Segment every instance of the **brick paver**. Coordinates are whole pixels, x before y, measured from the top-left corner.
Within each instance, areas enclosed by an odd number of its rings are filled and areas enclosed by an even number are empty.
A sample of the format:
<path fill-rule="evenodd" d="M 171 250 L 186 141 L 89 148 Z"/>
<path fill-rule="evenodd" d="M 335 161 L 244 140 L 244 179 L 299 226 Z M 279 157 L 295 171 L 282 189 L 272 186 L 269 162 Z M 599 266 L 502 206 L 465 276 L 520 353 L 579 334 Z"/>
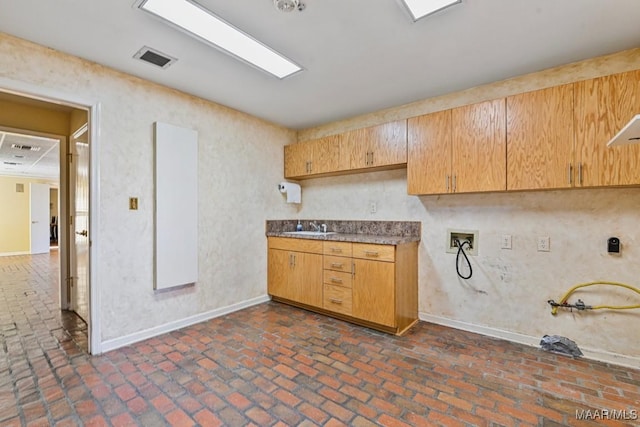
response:
<path fill-rule="evenodd" d="M 421 322 L 404 337 L 396 337 L 276 303 L 267 303 L 176 331 L 99 356 L 89 356 L 81 348 L 87 343 L 80 328 L 64 328 L 64 317 L 58 309 L 56 254 L 0 258 L 0 426 L 55 425 L 155 426 L 286 425 L 490 426 L 637 425 L 639 421 L 576 420 L 576 411 L 617 410 L 632 416 L 640 410 L 640 371 L 582 359 L 574 360 L 517 344 Z"/>

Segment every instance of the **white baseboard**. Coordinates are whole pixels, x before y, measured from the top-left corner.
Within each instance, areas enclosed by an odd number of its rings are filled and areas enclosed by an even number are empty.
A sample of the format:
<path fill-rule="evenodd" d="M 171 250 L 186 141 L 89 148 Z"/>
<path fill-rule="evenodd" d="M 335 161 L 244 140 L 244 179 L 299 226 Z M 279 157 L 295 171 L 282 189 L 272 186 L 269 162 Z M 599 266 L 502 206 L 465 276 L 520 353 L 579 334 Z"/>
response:
<path fill-rule="evenodd" d="M 457 329 L 497 338 L 530 346 L 539 347 L 541 337 L 535 337 L 494 328 L 469 323 L 457 320 L 450 319 L 421 312 L 419 315 L 420 320 Z M 613 353 L 595 349 L 580 347 L 583 353 L 585 358 L 636 369 L 640 369 L 640 358 Z"/>
<path fill-rule="evenodd" d="M 0 253 L 0 257 L 12 256 L 29 255 L 30 255 L 30 252 L 28 251 L 22 251 L 20 252 L 6 252 Z"/>
<path fill-rule="evenodd" d="M 188 317 L 134 333 L 129 335 L 104 341 L 101 344 L 100 349 L 103 353 L 169 332 L 202 322 L 253 306 L 269 301 L 271 299 L 266 295 L 254 298 L 224 307 L 219 308 Z"/>

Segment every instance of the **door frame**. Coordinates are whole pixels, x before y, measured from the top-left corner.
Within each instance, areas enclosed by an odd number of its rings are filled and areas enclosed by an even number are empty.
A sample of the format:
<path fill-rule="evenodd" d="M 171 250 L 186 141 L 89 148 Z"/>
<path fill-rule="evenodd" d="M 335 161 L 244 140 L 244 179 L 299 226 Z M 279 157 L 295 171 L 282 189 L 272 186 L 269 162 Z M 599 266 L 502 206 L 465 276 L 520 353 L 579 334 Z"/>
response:
<path fill-rule="evenodd" d="M 101 103 L 95 99 L 87 98 L 79 94 L 37 85 L 0 76 L 0 91 L 23 97 L 35 99 L 55 104 L 59 104 L 88 111 L 88 117 L 90 148 L 90 171 L 89 175 L 90 183 L 90 214 L 89 227 L 90 245 L 89 250 L 90 282 L 89 289 L 90 319 L 88 327 L 89 354 L 102 354 L 102 349 L 100 315 L 100 306 L 101 285 L 100 281 L 98 257 L 100 245 L 100 237 L 99 233 L 100 215 L 99 205 L 100 195 L 100 169 L 99 165 L 100 129 Z M 63 159 L 66 160 L 66 147 Z"/>

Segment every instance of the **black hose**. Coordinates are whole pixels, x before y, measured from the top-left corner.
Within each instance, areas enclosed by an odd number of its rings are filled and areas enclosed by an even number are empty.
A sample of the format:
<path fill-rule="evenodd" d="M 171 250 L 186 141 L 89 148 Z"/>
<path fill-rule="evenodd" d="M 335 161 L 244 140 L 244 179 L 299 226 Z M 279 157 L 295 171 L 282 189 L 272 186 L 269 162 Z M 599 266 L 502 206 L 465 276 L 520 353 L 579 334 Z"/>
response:
<path fill-rule="evenodd" d="M 470 250 L 472 248 L 470 243 L 466 240 L 461 243 L 456 238 L 456 244 L 457 242 L 458 249 L 456 257 L 456 271 L 459 277 L 465 280 L 471 278 L 473 273 L 471 263 L 464 250 L 464 244 L 468 245 Z M 462 275 L 459 268 L 460 260 L 460 255 L 462 254 L 467 263 L 469 272 L 467 276 Z"/>

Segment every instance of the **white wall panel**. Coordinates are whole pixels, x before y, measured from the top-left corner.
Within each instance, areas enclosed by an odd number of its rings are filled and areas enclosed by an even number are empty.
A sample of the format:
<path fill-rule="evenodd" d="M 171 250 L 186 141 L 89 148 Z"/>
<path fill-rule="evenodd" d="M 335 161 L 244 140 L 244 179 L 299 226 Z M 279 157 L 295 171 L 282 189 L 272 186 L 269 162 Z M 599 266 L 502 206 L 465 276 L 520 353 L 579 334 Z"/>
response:
<path fill-rule="evenodd" d="M 198 277 L 198 131 L 159 122 L 155 122 L 155 272 L 154 289 L 162 289 L 194 283 Z"/>

